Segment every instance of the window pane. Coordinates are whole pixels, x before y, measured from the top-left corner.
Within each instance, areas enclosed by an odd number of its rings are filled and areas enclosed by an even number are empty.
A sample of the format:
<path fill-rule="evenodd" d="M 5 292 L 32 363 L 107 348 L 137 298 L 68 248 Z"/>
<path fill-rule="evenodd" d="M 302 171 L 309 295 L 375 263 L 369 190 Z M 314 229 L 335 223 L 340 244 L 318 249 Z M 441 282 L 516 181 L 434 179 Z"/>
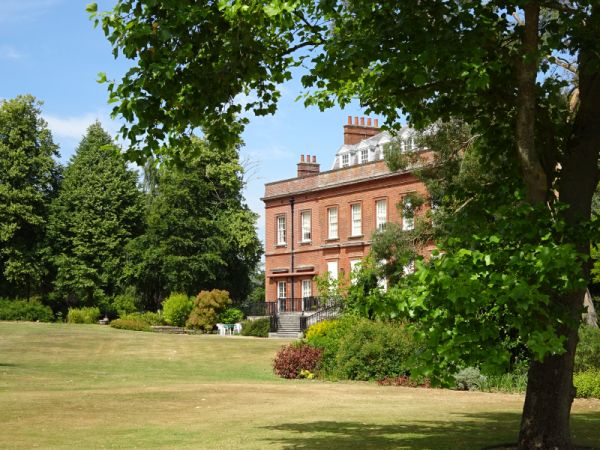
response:
<path fill-rule="evenodd" d="M 311 239 L 311 213 L 309 212 L 302 212 L 301 215 L 302 240 L 303 241 L 310 241 Z"/>
<path fill-rule="evenodd" d="M 286 298 L 286 283 L 285 281 L 281 281 L 279 282 L 278 283 L 278 297 L 279 299 Z"/>
<path fill-rule="evenodd" d="M 387 204 L 386 200 L 380 200 L 376 202 L 376 224 L 377 230 L 383 230 L 387 221 Z"/>
<path fill-rule="evenodd" d="M 328 208 L 328 236 L 330 239 L 334 239 L 338 238 L 338 227 L 337 208 Z"/>
<path fill-rule="evenodd" d="M 361 220 L 361 205 L 359 204 L 354 204 L 351 206 L 352 212 L 352 235 L 355 236 L 361 235 L 362 231 Z"/>
<path fill-rule="evenodd" d="M 302 297 L 305 298 L 312 297 L 312 281 L 310 280 L 303 280 L 302 283 Z"/>
<path fill-rule="evenodd" d="M 368 149 L 362 149 L 360 153 L 361 164 L 362 163 L 366 163 L 368 160 Z"/>
<path fill-rule="evenodd" d="M 285 216 L 281 216 L 277 217 L 277 245 L 284 245 L 286 242 L 286 233 L 285 220 Z"/>
<path fill-rule="evenodd" d="M 403 211 L 403 219 L 402 217 L 403 230 L 414 230 L 414 212 L 410 200 L 406 199 L 404 202 Z"/>

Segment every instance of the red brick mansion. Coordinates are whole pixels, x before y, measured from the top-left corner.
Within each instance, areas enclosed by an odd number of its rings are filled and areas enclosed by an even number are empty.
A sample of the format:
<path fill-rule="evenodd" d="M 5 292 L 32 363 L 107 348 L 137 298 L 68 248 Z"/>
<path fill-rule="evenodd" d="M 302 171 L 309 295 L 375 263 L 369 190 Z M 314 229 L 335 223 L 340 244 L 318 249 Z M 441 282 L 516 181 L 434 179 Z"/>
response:
<path fill-rule="evenodd" d="M 348 123 L 344 127 L 344 143 L 338 150 L 331 170 L 321 172 L 315 156 L 301 156 L 297 166 L 297 177 L 266 184 L 264 199 L 266 213 L 265 268 L 267 309 L 272 313 L 309 310 L 308 304 L 316 294 L 315 275 L 329 272 L 331 278 L 348 277 L 354 267 L 369 251 L 373 232 L 384 227 L 387 222 L 402 223 L 405 228 L 412 228 L 412 220 L 402 217 L 397 205 L 410 193 L 426 194 L 425 186 L 409 171 L 391 172 L 383 159 L 384 145 L 392 140 L 391 134 L 379 129 L 377 120 L 348 117 Z M 397 137 L 406 151 L 414 150 L 411 130 L 405 129 Z"/>

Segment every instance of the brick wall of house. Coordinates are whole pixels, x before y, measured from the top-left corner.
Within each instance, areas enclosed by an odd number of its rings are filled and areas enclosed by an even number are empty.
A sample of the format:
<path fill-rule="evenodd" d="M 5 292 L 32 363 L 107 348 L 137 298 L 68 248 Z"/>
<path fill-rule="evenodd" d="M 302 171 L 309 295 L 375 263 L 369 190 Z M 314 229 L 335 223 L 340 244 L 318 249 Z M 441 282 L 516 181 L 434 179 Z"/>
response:
<path fill-rule="evenodd" d="M 371 238 L 376 226 L 376 201 L 385 199 L 387 203 L 387 222 L 401 222 L 401 212 L 396 207 L 407 193 L 426 194 L 425 186 L 409 172 L 391 173 L 383 160 L 266 184 L 264 196 L 266 228 L 265 250 L 266 300 L 274 302 L 277 298 L 277 281 L 286 281 L 286 297 L 302 297 L 302 280 L 313 279 L 315 275 L 327 272 L 329 261 L 337 261 L 340 275 L 348 277 L 351 271 L 351 261 L 366 256 L 370 247 Z M 328 239 L 328 209 L 336 206 L 338 213 L 338 239 Z M 361 236 L 351 236 L 352 217 L 351 204 L 361 204 Z M 301 242 L 301 214 L 304 210 L 311 213 L 311 242 Z M 285 217 L 286 231 L 285 245 L 277 245 L 277 219 L 280 215 Z M 292 228 L 291 224 L 292 208 L 290 201 L 293 197 L 294 205 L 294 269 L 292 273 Z M 430 153 L 423 153 L 424 161 L 430 160 Z M 312 293 L 317 296 L 316 287 L 312 282 Z"/>

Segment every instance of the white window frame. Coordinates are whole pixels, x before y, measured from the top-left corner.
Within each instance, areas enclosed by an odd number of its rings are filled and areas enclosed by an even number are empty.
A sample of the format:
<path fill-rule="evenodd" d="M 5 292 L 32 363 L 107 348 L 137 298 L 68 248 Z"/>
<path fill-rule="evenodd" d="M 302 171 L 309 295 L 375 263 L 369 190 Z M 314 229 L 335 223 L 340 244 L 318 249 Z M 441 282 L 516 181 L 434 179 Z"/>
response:
<path fill-rule="evenodd" d="M 351 259 L 350 262 L 351 275 L 350 276 L 352 285 L 355 285 L 357 281 L 356 276 L 357 276 L 357 272 L 360 271 L 360 268 L 362 261 L 361 259 Z"/>
<path fill-rule="evenodd" d="M 277 215 L 276 218 L 276 245 L 280 246 L 287 244 L 286 235 L 286 219 L 285 215 Z"/>
<path fill-rule="evenodd" d="M 351 236 L 353 237 L 362 235 L 362 208 L 360 203 L 352 203 L 351 206 Z"/>
<path fill-rule="evenodd" d="M 277 298 L 280 299 L 284 299 L 286 298 L 287 290 L 287 285 L 286 281 L 278 281 L 277 286 Z"/>
<path fill-rule="evenodd" d="M 409 275 L 414 273 L 415 271 L 415 264 L 414 260 L 410 260 L 408 264 L 403 267 L 403 271 L 404 275 Z"/>
<path fill-rule="evenodd" d="M 388 288 L 388 282 L 387 278 L 383 277 L 382 278 L 378 278 L 377 283 L 378 287 L 382 292 L 386 292 Z M 387 264 L 387 260 L 384 259 L 379 261 L 379 265 L 381 266 L 385 266 Z"/>
<path fill-rule="evenodd" d="M 341 165 L 342 167 L 346 167 L 350 166 L 350 155 L 347 153 L 341 155 Z"/>
<path fill-rule="evenodd" d="M 368 162 L 368 157 L 369 149 L 367 148 L 360 150 L 360 163 L 362 164 Z"/>
<path fill-rule="evenodd" d="M 413 217 L 407 217 L 404 213 L 405 210 L 410 209 L 412 210 L 412 202 L 408 199 L 404 199 L 403 202 L 402 228 L 405 231 L 413 230 L 414 228 L 414 209 L 412 212 Z"/>
<path fill-rule="evenodd" d="M 305 279 L 303 280 L 302 281 L 302 298 L 304 299 L 312 297 L 312 280 L 310 279 Z"/>
<path fill-rule="evenodd" d="M 331 207 L 327 209 L 328 219 L 328 239 L 339 239 L 339 228 L 338 226 L 339 222 L 338 211 L 338 207 Z"/>
<path fill-rule="evenodd" d="M 336 260 L 332 261 L 327 261 L 327 269 L 330 280 L 337 281 L 339 272 L 338 262 L 339 261 Z"/>
<path fill-rule="evenodd" d="M 376 200 L 375 211 L 376 209 L 376 230 L 380 231 L 384 230 L 387 222 L 387 199 Z"/>
<path fill-rule="evenodd" d="M 301 235 L 301 242 L 311 242 L 311 221 L 312 223 L 311 216 L 311 211 L 302 211 L 300 215 Z"/>

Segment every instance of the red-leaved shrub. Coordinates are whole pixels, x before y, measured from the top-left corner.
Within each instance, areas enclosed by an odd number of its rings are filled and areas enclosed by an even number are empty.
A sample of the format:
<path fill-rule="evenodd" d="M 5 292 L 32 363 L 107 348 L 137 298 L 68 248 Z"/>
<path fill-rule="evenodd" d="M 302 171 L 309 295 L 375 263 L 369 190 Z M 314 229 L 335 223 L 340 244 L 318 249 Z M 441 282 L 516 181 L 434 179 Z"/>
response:
<path fill-rule="evenodd" d="M 289 344 L 281 349 L 277 354 L 274 360 L 274 371 L 280 377 L 292 379 L 297 378 L 302 370 L 307 370 L 314 373 L 322 358 L 323 349 L 304 344 L 299 345 Z"/>

